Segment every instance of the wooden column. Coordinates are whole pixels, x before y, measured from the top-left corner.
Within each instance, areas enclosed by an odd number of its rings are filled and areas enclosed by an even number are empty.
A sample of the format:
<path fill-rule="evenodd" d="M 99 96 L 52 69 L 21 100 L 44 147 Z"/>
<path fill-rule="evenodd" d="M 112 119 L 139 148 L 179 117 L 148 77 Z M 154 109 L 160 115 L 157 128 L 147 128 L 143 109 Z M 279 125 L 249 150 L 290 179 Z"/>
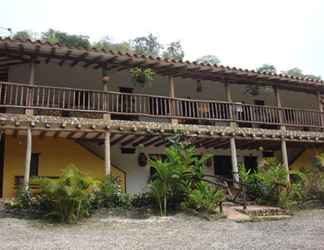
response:
<path fill-rule="evenodd" d="M 106 176 L 111 175 L 111 161 L 110 154 L 111 156 L 110 143 L 110 132 L 108 131 L 106 132 L 105 133 L 105 174 L 108 175 Z"/>
<path fill-rule="evenodd" d="M 29 184 L 30 174 L 31 155 L 32 153 L 32 132 L 30 128 L 28 129 L 27 130 L 27 137 L 26 148 L 25 165 L 24 180 L 24 184 L 26 188 L 27 188 Z"/>
<path fill-rule="evenodd" d="M 321 112 L 320 117 L 319 123 L 320 121 L 320 126 L 323 127 L 324 125 L 323 109 L 323 106 L 321 98 L 321 94 L 318 90 L 316 93 L 316 94 L 318 102 L 319 111 Z"/>
<path fill-rule="evenodd" d="M 230 146 L 231 154 L 232 166 L 233 180 L 237 183 L 239 183 L 239 177 L 238 166 L 237 153 L 235 137 L 233 135 L 230 139 Z M 232 97 L 231 93 L 230 84 L 227 82 L 224 83 L 225 91 L 226 100 L 231 103 L 232 103 Z M 230 119 L 233 119 L 233 113 L 232 106 L 229 106 L 229 111 Z M 232 121 L 230 124 L 231 127 L 236 127 L 236 123 Z"/>
<path fill-rule="evenodd" d="M 32 57 L 30 64 L 29 65 L 29 83 L 30 85 L 34 85 L 35 83 L 35 61 Z M 32 99 L 32 94 L 31 89 L 29 89 L 27 95 L 29 101 L 30 99 L 30 105 L 32 102 L 31 97 Z M 29 115 L 33 115 L 33 109 L 26 109 L 25 112 L 25 114 Z"/>
<path fill-rule="evenodd" d="M 285 168 L 288 174 L 287 177 L 288 184 L 290 182 L 289 169 L 289 165 L 288 156 L 286 140 L 283 137 L 281 140 L 281 145 L 282 159 L 282 163 Z"/>
<path fill-rule="evenodd" d="M 109 76 L 107 74 L 107 70 L 106 66 L 107 65 L 103 66 L 102 71 L 102 76 L 103 90 L 106 92 L 108 92 L 109 88 L 108 84 L 109 78 Z M 111 115 L 107 113 L 103 115 L 103 117 L 105 120 L 109 120 L 111 119 Z M 105 107 L 107 110 L 108 101 L 107 97 L 106 95 L 104 99 L 105 101 Z"/>
<path fill-rule="evenodd" d="M 173 77 L 169 77 L 169 95 L 171 98 L 175 98 L 175 86 L 174 79 Z M 170 111 L 171 115 L 175 114 L 175 102 L 171 101 L 170 106 Z M 171 123 L 174 124 L 178 124 L 178 123 L 177 119 L 171 119 Z"/>
<path fill-rule="evenodd" d="M 278 116 L 279 114 L 279 120 L 280 124 L 284 123 L 283 116 L 282 110 L 280 110 L 282 107 L 280 95 L 280 93 L 279 89 L 277 85 L 274 85 L 273 87 L 276 100 L 276 104 L 279 109 Z M 281 128 L 281 129 L 285 130 L 285 126 L 281 125 Z"/>
<path fill-rule="evenodd" d="M 237 157 L 236 142 L 234 137 L 231 137 L 230 140 L 231 156 L 232 162 L 232 166 L 233 180 L 237 183 L 239 183 L 239 175 L 238 164 Z"/>
<path fill-rule="evenodd" d="M 225 94 L 227 102 L 228 102 L 232 103 L 233 101 L 232 102 L 232 97 L 231 93 L 230 84 L 227 82 L 226 81 L 224 85 L 225 89 Z M 230 119 L 232 120 L 234 116 L 233 115 L 233 111 L 232 106 L 229 106 L 229 111 Z M 234 122 L 230 122 L 231 127 L 235 127 L 236 125 L 236 123 Z"/>
<path fill-rule="evenodd" d="M 288 182 L 290 181 L 289 172 L 289 164 L 288 157 L 287 144 L 285 139 L 283 135 L 282 137 L 281 140 L 281 147 L 282 163 L 286 170 L 288 174 L 287 176 L 287 180 Z M 276 103 L 278 108 L 281 108 L 282 106 L 281 102 L 280 93 L 279 89 L 277 85 L 275 85 L 273 86 L 276 99 Z M 283 122 L 284 122 L 282 110 L 279 110 L 279 121 L 281 125 Z M 283 125 L 280 126 L 281 131 L 283 131 L 283 133 L 286 129 L 287 128 Z"/>

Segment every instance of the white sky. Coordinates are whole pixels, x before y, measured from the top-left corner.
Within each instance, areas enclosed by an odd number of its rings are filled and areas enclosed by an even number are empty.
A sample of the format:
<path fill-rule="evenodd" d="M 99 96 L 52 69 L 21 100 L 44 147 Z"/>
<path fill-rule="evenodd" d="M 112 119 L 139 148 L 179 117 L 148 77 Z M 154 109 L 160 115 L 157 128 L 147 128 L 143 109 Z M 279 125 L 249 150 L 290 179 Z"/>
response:
<path fill-rule="evenodd" d="M 97 40 L 107 35 L 111 37 L 116 41 L 126 40 L 142 35 L 146 35 L 150 32 L 159 36 L 161 42 L 166 43 L 177 40 L 181 41 L 186 53 L 186 59 L 193 60 L 205 54 L 213 54 L 221 58 L 222 64 L 252 69 L 264 63 L 274 64 L 280 70 L 286 70 L 293 67 L 299 67 L 306 73 L 312 73 L 324 77 L 324 35 L 323 31 L 324 21 L 324 0 L 201 0 L 197 1 L 187 0 L 93 0 L 89 1 L 79 0 L 0 0 L 0 27 L 11 27 L 15 31 L 28 29 L 38 33 L 51 28 L 57 29 L 71 33 L 89 35 L 92 40 Z M 0 29 L 0 34 L 5 35 L 4 31 Z"/>

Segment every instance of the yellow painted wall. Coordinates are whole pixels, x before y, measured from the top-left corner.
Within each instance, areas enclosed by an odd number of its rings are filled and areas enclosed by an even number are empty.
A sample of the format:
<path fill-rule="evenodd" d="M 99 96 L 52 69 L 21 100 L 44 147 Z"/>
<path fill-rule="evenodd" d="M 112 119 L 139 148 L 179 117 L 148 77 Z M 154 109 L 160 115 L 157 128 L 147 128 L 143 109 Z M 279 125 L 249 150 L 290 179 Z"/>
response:
<path fill-rule="evenodd" d="M 42 139 L 38 137 L 33 137 L 32 146 L 32 153 L 40 153 L 39 160 L 39 176 L 60 176 L 64 168 L 70 164 L 73 164 L 80 169 L 83 174 L 98 178 L 102 178 L 104 175 L 104 161 L 91 153 L 76 143 L 71 140 L 65 139 L 44 138 Z M 24 176 L 24 169 L 26 146 L 26 137 L 21 137 L 15 138 L 11 136 L 7 136 L 5 150 L 3 197 L 7 198 L 14 196 L 14 182 L 15 176 Z M 112 165 L 112 176 L 119 176 L 121 187 L 125 190 L 125 173 Z"/>
<path fill-rule="evenodd" d="M 324 152 L 324 149 L 322 148 L 308 148 L 310 149 L 306 149 L 290 166 L 290 169 L 295 170 L 302 170 L 311 168 L 314 164 L 314 162 L 315 156 L 319 154 Z"/>

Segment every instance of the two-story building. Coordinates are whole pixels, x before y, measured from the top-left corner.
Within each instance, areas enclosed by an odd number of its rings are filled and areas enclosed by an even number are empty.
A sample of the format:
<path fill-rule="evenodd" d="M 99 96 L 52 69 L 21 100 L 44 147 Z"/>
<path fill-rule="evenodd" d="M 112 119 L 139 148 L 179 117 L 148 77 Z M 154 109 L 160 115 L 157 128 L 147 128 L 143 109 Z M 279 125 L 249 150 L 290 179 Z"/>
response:
<path fill-rule="evenodd" d="M 168 138 L 180 133 L 183 139 L 192 143 L 200 153 L 208 152 L 214 156 L 206 165 L 206 173 L 222 175 L 238 180 L 238 164 L 243 163 L 249 168 L 256 169 L 259 160 L 263 157 L 276 156 L 283 162 L 283 166 L 288 169 L 293 163 L 299 166 L 311 164 L 312 148 L 319 148 L 324 142 L 324 120 L 322 102 L 324 87 L 323 81 L 305 79 L 284 75 L 258 72 L 228 67 L 154 58 L 145 56 L 92 49 L 86 50 L 39 42 L 13 40 L 5 38 L 0 40 L 0 129 L 1 133 L 0 156 L 0 194 L 4 197 L 11 197 L 14 193 L 14 187 L 21 182 L 28 184 L 31 176 L 59 176 L 63 168 L 72 163 L 85 173 L 99 178 L 106 175 L 118 176 L 124 189 L 128 192 L 140 192 L 144 190 L 151 173 L 148 159 L 161 156 L 169 143 Z M 135 67 L 150 68 L 156 73 L 155 79 L 150 86 L 141 87 L 133 84 L 129 70 Z M 253 95 L 247 89 L 255 89 Z"/>

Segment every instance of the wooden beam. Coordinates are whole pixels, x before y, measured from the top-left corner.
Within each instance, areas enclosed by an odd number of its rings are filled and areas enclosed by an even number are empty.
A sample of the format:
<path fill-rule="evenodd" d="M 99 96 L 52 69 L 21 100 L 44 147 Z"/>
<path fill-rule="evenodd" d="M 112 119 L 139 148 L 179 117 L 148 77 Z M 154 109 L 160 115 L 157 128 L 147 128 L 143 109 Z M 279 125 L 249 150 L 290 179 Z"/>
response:
<path fill-rule="evenodd" d="M 55 47 L 52 47 L 51 51 L 48 57 L 47 57 L 45 62 L 47 63 L 45 64 L 48 64 L 53 56 L 55 55 L 56 49 Z"/>
<path fill-rule="evenodd" d="M 110 157 L 111 153 L 110 148 L 111 144 L 110 143 L 110 132 L 108 131 L 106 132 L 105 133 L 105 172 L 106 176 L 112 175 L 111 174 L 111 159 Z"/>
<path fill-rule="evenodd" d="M 94 66 L 94 69 L 98 69 L 103 67 L 103 65 L 107 65 L 112 62 L 115 61 L 118 56 L 113 56 L 110 58 L 105 60 L 105 61 L 98 63 L 98 65 Z"/>
<path fill-rule="evenodd" d="M 61 61 L 60 60 L 59 64 L 61 67 L 64 63 L 69 57 L 72 52 L 71 50 L 68 50 Z"/>
<path fill-rule="evenodd" d="M 100 132 L 98 133 L 93 137 L 90 139 L 94 140 L 97 139 L 102 136 L 102 133 Z M 112 137 L 111 135 L 110 137 Z"/>
<path fill-rule="evenodd" d="M 81 132 L 79 131 L 72 131 L 67 137 L 67 139 L 75 139 L 77 138 L 73 138 L 75 137 L 73 136 L 77 134 Z"/>
<path fill-rule="evenodd" d="M 134 143 L 133 142 L 133 147 L 135 147 L 146 142 L 152 138 L 154 136 L 150 135 L 148 135 L 143 138 L 139 140 Z"/>
<path fill-rule="evenodd" d="M 154 144 L 155 143 L 160 142 L 160 141 L 165 139 L 162 137 L 157 137 L 159 138 L 154 138 L 154 139 L 149 141 L 145 143 L 144 142 L 144 147 L 147 147 Z"/>
<path fill-rule="evenodd" d="M 229 142 L 227 141 L 222 141 L 220 142 L 209 147 L 209 148 L 212 147 L 215 149 L 224 148 L 225 146 L 228 147 Z"/>
<path fill-rule="evenodd" d="M 32 156 L 32 132 L 30 128 L 28 129 L 27 130 L 27 136 L 26 149 L 25 164 L 24 181 L 25 188 L 27 189 L 29 184 L 30 174 L 31 154 Z"/>
<path fill-rule="evenodd" d="M 126 140 L 121 143 L 122 146 L 126 146 L 139 138 L 138 136 L 134 135 L 134 136 Z"/>
<path fill-rule="evenodd" d="M 205 138 L 204 140 L 198 143 L 196 144 L 198 144 L 197 147 L 198 147 L 199 144 L 199 147 L 209 147 L 207 146 L 215 144 L 218 140 L 216 139 L 218 138 Z"/>
<path fill-rule="evenodd" d="M 116 139 L 111 141 L 111 146 L 115 145 L 116 144 L 124 139 L 128 136 L 130 136 L 128 134 L 125 134 L 121 135 L 117 138 Z"/>
<path fill-rule="evenodd" d="M 168 143 L 167 138 L 162 138 L 165 139 L 161 142 L 154 144 L 155 147 L 158 147 Z"/>
<path fill-rule="evenodd" d="M 103 56 L 101 55 L 100 55 L 96 57 L 87 63 L 83 65 L 85 66 L 82 67 L 86 68 L 93 64 L 98 64 L 100 60 L 101 60 Z"/>
<path fill-rule="evenodd" d="M 87 57 L 89 53 L 87 52 L 85 52 L 82 54 L 72 62 L 70 66 L 73 67 L 76 65 L 86 57 Z"/>

